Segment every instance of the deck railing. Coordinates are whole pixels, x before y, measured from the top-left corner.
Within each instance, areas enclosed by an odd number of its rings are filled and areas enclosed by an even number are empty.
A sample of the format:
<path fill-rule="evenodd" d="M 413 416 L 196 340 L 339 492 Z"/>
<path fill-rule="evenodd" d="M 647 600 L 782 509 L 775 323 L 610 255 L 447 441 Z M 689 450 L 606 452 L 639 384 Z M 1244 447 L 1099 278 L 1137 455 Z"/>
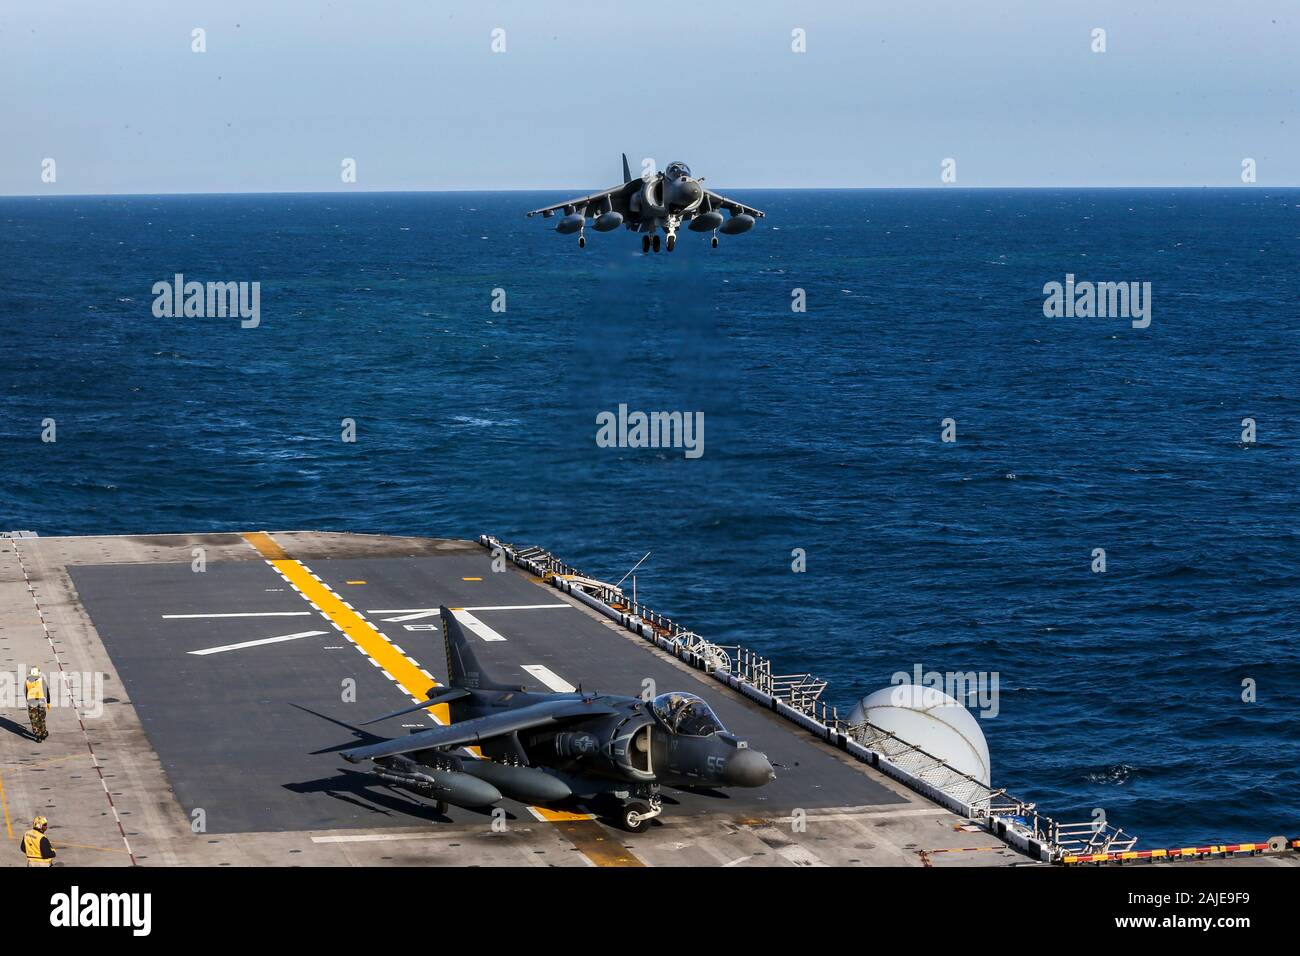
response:
<path fill-rule="evenodd" d="M 1065 825 L 1039 812 L 1035 804 L 1014 798 L 1001 789 L 995 789 L 915 745 L 866 721 L 850 723 L 822 699 L 828 682 L 808 673 L 774 674 L 771 661 L 742 645 L 716 645 L 627 595 L 620 588 L 583 574 L 540 547 L 517 548 L 484 534 L 479 542 L 489 549 L 498 549 L 511 561 L 561 589 L 586 598 L 634 632 L 755 699 L 770 703 L 771 708 L 917 791 L 977 823 L 1021 849 L 1046 861 L 1057 862 L 1067 855 L 1130 851 L 1138 839 L 1103 820 Z"/>

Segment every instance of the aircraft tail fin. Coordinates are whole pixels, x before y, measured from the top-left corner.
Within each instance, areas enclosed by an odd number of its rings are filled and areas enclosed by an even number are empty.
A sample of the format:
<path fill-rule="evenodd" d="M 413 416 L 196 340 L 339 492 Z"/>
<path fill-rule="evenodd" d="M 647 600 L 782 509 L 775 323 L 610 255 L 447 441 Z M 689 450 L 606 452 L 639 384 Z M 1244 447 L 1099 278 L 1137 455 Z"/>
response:
<path fill-rule="evenodd" d="M 448 672 L 448 686 L 455 688 L 490 690 L 523 690 L 522 685 L 505 683 L 492 678 L 484 669 L 478 660 L 471 635 L 467 633 L 464 625 L 451 610 L 444 606 L 440 610 Z"/>
<path fill-rule="evenodd" d="M 626 153 L 622 153 L 622 160 L 624 183 L 631 182 L 633 178 L 631 174 L 628 159 Z"/>

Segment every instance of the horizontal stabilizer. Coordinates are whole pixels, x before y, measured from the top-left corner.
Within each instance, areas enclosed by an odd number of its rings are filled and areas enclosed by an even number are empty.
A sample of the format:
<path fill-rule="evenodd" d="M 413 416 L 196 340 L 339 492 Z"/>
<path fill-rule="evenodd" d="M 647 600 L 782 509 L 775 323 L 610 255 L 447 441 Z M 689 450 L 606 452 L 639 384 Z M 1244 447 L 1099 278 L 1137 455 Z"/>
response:
<path fill-rule="evenodd" d="M 423 710 L 438 704 L 448 703 L 471 696 L 470 692 L 464 689 L 448 687 L 436 687 L 430 690 L 427 700 L 413 704 L 388 714 L 363 722 L 358 726 L 365 726 L 392 718 Z"/>

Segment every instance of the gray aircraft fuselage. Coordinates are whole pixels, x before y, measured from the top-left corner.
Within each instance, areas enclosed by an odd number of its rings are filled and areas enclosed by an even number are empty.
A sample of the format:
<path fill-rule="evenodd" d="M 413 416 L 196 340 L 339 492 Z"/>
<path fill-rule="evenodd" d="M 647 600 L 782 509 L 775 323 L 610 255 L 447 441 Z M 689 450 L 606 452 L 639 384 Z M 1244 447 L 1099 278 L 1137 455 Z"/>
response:
<path fill-rule="evenodd" d="M 514 735 L 485 741 L 480 747 L 484 756 L 497 760 L 512 761 L 523 759 L 530 766 L 547 766 L 564 776 L 577 795 L 598 793 L 610 789 L 603 783 L 583 784 L 580 778 L 588 776 L 610 781 L 696 787 L 755 787 L 764 785 L 775 776 L 765 755 L 749 748 L 746 742 L 720 728 L 698 735 L 677 733 L 654 710 L 651 703 L 632 697 L 597 694 L 539 694 L 527 692 L 476 691 L 472 697 L 451 703 L 453 723 L 498 713 L 503 709 L 559 700 L 587 701 L 615 712 L 577 721 L 560 729 L 545 728 L 525 730 Z"/>
<path fill-rule="evenodd" d="M 433 686 L 426 699 L 366 723 L 372 723 L 446 704 L 451 721 L 395 738 L 383 739 L 342 750 L 342 756 L 353 763 L 372 759 L 375 773 L 382 781 L 435 798 L 439 803 L 475 808 L 495 805 L 506 797 L 530 804 L 570 802 L 616 804 L 619 824 L 633 831 L 663 811 L 659 787 L 719 788 L 763 786 L 776 776 L 767 757 L 727 731 L 701 697 L 685 692 L 667 692 L 648 701 L 637 697 L 580 692 L 539 693 L 492 678 L 480 663 L 476 644 L 449 608 L 439 608 L 449 673 L 448 686 Z"/>
<path fill-rule="evenodd" d="M 604 190 L 530 211 L 526 215 L 550 218 L 562 213 L 554 229 L 561 234 L 578 234 L 579 247 L 585 247 L 587 226 L 602 234 L 622 227 L 642 235 L 643 251 L 660 250 L 660 230 L 665 234 L 668 252 L 675 248 L 679 229 L 683 226 L 696 233 L 712 232 L 711 246 L 717 247 L 719 234 L 731 236 L 749 231 L 765 214 L 760 210 L 704 188 L 702 178 L 693 177 L 687 164 L 677 161 L 670 163 L 662 173 L 649 169 L 639 178 L 632 178 L 625 154 L 623 160 L 624 182 Z"/>

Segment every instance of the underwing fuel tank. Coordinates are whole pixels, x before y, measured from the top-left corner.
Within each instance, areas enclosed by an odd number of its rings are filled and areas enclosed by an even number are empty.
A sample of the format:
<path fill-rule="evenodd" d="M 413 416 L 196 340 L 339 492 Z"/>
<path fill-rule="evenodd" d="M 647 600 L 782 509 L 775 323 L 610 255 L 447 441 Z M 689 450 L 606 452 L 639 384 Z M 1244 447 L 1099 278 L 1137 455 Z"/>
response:
<path fill-rule="evenodd" d="M 719 227 L 719 231 L 727 235 L 734 235 L 746 232 L 753 227 L 756 221 L 753 216 L 743 213 L 733 215 Z"/>
<path fill-rule="evenodd" d="M 409 789 L 420 794 L 457 806 L 472 808 L 494 805 L 503 799 L 502 793 L 489 782 L 467 773 L 450 770 L 439 770 L 420 766 L 409 760 L 393 761 L 375 768 L 376 777 L 386 782 Z"/>
<path fill-rule="evenodd" d="M 586 220 L 584 216 L 580 213 L 573 213 L 562 218 L 556 225 L 556 231 L 563 234 L 571 234 L 579 231 L 585 226 Z"/>
<path fill-rule="evenodd" d="M 619 213 L 615 211 L 610 211 L 604 213 L 597 218 L 593 225 L 594 229 L 599 232 L 607 232 L 618 228 L 623 222 L 623 216 Z"/>
<path fill-rule="evenodd" d="M 694 217 L 689 224 L 689 230 L 696 232 L 704 232 L 717 229 L 723 225 L 724 221 L 723 216 L 719 213 L 715 211 L 709 211 L 700 214 Z"/>
<path fill-rule="evenodd" d="M 507 797 L 526 803 L 542 803 L 562 801 L 572 796 L 572 789 L 561 780 L 536 768 L 520 766 L 512 766 L 485 760 L 467 761 L 463 765 L 463 771 L 489 784 Z"/>

